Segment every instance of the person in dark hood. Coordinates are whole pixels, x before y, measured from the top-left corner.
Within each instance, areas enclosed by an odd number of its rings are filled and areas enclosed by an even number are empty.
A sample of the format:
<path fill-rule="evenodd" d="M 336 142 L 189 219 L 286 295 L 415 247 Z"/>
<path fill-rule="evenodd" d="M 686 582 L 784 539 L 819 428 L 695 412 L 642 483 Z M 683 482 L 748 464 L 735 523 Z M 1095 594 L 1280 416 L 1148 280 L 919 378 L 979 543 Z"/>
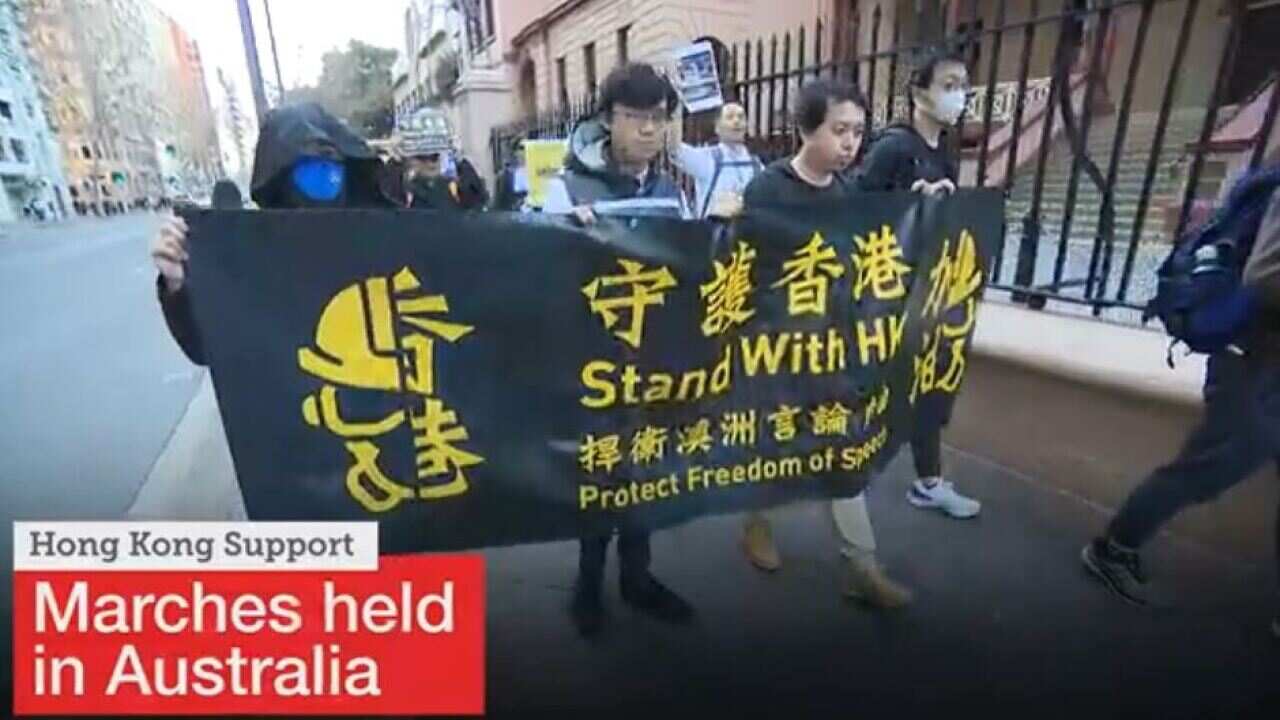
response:
<path fill-rule="evenodd" d="M 666 127 L 678 101 L 674 88 L 648 64 L 628 64 L 612 70 L 602 86 L 598 116 L 579 124 L 573 133 L 566 163 L 560 175 L 549 179 L 543 213 L 572 215 L 583 224 L 596 223 L 596 214 L 653 215 L 681 218 L 689 215 L 682 193 L 673 180 L 654 165 L 666 142 Z M 685 600 L 656 580 L 650 572 L 650 531 L 623 523 L 618 529 L 619 580 L 622 599 L 634 608 L 666 622 L 681 623 L 693 619 L 694 610 Z M 581 635 L 593 635 L 603 626 L 603 575 L 611 534 L 580 538 L 579 572 L 570 609 L 571 616 Z"/>
<path fill-rule="evenodd" d="M 263 209 L 353 208 L 387 208 L 395 206 L 378 188 L 382 163 L 373 150 L 344 124 L 314 102 L 279 107 L 267 114 L 260 129 L 251 184 L 251 198 Z M 185 286 L 187 254 L 186 242 L 187 224 L 175 215 L 166 221 L 151 244 L 151 256 L 158 271 L 157 292 L 168 327 L 182 350 L 193 363 L 206 364 L 205 354 Z"/>

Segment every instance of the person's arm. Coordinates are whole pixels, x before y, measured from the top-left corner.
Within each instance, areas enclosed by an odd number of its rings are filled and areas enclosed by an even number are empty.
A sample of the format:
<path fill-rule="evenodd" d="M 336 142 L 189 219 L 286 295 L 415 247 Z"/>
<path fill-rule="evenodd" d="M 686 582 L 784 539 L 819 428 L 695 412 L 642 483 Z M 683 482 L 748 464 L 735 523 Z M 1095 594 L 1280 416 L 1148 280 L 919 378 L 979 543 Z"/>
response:
<path fill-rule="evenodd" d="M 185 354 L 193 363 L 201 365 L 207 364 L 203 347 L 190 302 L 186 286 L 186 264 L 189 258 L 186 243 L 187 225 L 183 219 L 175 216 L 168 219 L 161 227 L 151 245 L 150 252 L 154 264 L 159 274 L 156 282 L 157 294 L 166 323 L 173 337 Z"/>
<path fill-rule="evenodd" d="M 681 142 L 671 157 L 674 165 L 683 172 L 692 177 L 698 182 L 709 182 L 714 171 L 714 164 L 713 149 L 709 147 L 697 147 Z"/>
<path fill-rule="evenodd" d="M 185 286 L 174 293 L 167 288 L 163 276 L 157 276 L 157 294 L 166 324 L 173 338 L 190 361 L 197 365 L 207 365 L 206 356 L 191 305 L 189 294 Z"/>
<path fill-rule="evenodd" d="M 1256 291 L 1261 302 L 1268 311 L 1280 313 L 1280 191 L 1276 191 L 1272 196 L 1269 208 L 1256 235 L 1253 249 L 1245 270 L 1244 281 L 1246 285 Z"/>

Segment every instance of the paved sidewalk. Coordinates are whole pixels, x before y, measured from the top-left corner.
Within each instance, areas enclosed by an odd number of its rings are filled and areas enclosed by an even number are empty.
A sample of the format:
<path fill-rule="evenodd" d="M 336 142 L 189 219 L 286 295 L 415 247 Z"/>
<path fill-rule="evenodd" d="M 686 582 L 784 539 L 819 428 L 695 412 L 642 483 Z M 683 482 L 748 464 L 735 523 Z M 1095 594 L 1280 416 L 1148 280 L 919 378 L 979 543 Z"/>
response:
<path fill-rule="evenodd" d="M 1272 569 L 1248 566 L 1163 536 L 1147 558 L 1165 605 L 1155 610 L 1135 610 L 1116 601 L 1085 575 L 1078 561 L 1079 548 L 1106 520 L 1103 511 L 975 459 L 953 456 L 950 468 L 962 487 L 986 502 L 982 518 L 964 523 L 915 510 L 903 499 L 909 463 L 899 460 L 871 491 L 871 507 L 883 558 L 892 575 L 915 588 L 918 600 L 905 612 L 878 614 L 840 600 L 835 582 L 836 556 L 818 506 L 791 507 L 776 531 L 785 566 L 776 576 L 749 569 L 737 548 L 738 518 L 711 518 L 655 535 L 654 572 L 698 606 L 701 621 L 690 629 L 666 627 L 630 613 L 618 600 L 615 581 L 609 584 L 610 626 L 590 642 L 575 637 L 564 611 L 576 561 L 576 544 L 564 543 L 489 551 L 488 665 L 490 713 L 505 716 L 657 716 L 684 708 L 713 717 L 754 716 L 957 717 L 962 710 L 1026 717 L 1280 717 L 1280 647 L 1266 631 L 1277 604 Z"/>

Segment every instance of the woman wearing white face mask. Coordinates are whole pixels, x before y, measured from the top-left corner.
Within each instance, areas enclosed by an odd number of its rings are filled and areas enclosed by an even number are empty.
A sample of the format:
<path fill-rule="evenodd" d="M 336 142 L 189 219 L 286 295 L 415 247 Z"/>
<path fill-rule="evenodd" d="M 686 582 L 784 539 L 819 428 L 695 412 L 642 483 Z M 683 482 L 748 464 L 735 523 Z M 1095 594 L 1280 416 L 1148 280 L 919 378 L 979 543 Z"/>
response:
<path fill-rule="evenodd" d="M 864 160 L 855 170 L 858 188 L 869 191 L 914 190 L 931 194 L 954 191 L 958 175 L 958 163 L 943 141 L 945 133 L 956 126 L 962 118 L 967 104 L 969 85 L 968 70 L 962 57 L 941 49 L 936 49 L 923 55 L 914 67 L 910 80 L 913 111 L 910 122 L 893 124 L 881 131 L 869 146 Z"/>
<path fill-rule="evenodd" d="M 854 171 L 856 186 L 863 191 L 912 190 L 931 195 L 952 193 L 956 188 L 959 161 L 948 150 L 943 135 L 962 120 L 967 102 L 970 81 L 963 57 L 936 48 L 921 57 L 910 76 L 913 112 L 910 124 L 894 124 L 882 131 L 872 142 L 863 161 Z M 941 426 L 918 423 L 911 442 L 918 478 L 908 491 L 908 500 L 916 507 L 938 510 L 954 518 L 972 518 L 980 512 L 980 503 L 959 493 L 944 479 L 941 464 Z"/>

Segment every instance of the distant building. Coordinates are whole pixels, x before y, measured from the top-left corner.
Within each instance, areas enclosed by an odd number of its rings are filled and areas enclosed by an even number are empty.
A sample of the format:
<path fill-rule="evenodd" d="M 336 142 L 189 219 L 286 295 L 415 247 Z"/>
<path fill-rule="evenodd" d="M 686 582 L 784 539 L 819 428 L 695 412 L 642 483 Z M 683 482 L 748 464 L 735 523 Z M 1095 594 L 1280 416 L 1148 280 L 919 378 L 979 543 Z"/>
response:
<path fill-rule="evenodd" d="M 45 112 L 35 71 L 23 37 L 20 2 L 0 0 L 0 181 L 4 185 L 0 197 L 0 223 L 42 216 L 47 220 L 65 216 L 70 209 L 67 184 L 62 169 L 63 163 L 61 150 Z"/>
<path fill-rule="evenodd" d="M 34 64 L 38 66 L 46 109 L 58 128 L 72 204 L 80 211 L 103 213 L 118 211 L 180 192 L 203 195 L 222 172 L 215 121 L 206 92 L 203 68 L 194 42 L 173 21 L 144 0 L 26 0 L 24 23 Z"/>

